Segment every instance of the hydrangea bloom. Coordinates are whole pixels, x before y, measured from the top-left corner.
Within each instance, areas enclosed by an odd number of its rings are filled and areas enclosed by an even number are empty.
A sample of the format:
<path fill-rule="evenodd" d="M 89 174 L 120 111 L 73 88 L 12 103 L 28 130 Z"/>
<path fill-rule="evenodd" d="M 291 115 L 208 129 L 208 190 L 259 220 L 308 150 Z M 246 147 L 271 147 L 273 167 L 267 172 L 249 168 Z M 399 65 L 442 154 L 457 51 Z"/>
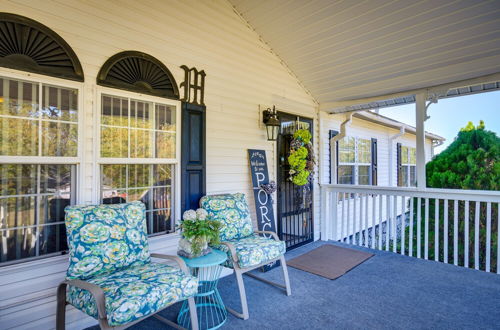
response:
<path fill-rule="evenodd" d="M 197 219 L 197 215 L 196 211 L 192 210 L 188 210 L 183 213 L 183 220 L 195 220 Z"/>
<path fill-rule="evenodd" d="M 208 215 L 207 211 L 206 210 L 202 208 L 198 208 L 196 211 L 197 219 L 200 220 L 206 220 L 206 219 Z"/>

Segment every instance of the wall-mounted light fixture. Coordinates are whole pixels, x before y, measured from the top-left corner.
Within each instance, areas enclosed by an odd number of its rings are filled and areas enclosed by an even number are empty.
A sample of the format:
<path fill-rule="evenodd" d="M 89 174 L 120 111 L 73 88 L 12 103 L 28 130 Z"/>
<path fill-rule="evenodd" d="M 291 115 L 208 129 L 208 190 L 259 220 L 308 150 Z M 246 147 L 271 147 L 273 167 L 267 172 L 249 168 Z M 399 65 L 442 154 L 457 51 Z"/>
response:
<path fill-rule="evenodd" d="M 279 133 L 280 127 L 280 122 L 274 105 L 273 109 L 267 108 L 267 109 L 263 111 L 263 122 L 266 126 L 267 135 L 268 141 L 276 141 Z"/>

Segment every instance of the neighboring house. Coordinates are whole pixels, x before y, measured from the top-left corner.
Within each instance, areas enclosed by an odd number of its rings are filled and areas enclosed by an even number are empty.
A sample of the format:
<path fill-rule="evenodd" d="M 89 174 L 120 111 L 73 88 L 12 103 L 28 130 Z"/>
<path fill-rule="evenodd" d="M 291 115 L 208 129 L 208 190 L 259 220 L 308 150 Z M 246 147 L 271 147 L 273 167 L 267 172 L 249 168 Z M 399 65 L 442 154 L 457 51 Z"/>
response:
<path fill-rule="evenodd" d="M 416 186 L 416 131 L 414 127 L 370 111 L 351 114 L 322 115 L 322 126 L 321 130 L 323 158 L 321 179 L 323 183 L 412 187 Z M 426 132 L 425 147 L 427 162 L 433 157 L 435 147 L 441 144 L 446 140 L 437 134 Z M 329 142 L 341 132 L 341 124 L 350 118 L 350 123 L 345 125 L 345 136 L 336 142 L 333 147 Z"/>
<path fill-rule="evenodd" d="M 320 131 L 322 144 L 320 148 L 322 153 L 321 174 L 321 182 L 335 184 L 416 187 L 416 128 L 370 111 L 349 114 L 339 114 L 333 115 L 321 114 L 320 118 L 322 125 Z M 387 208 L 379 210 L 377 205 L 380 201 L 368 192 L 362 195 L 345 194 L 339 198 L 345 202 L 339 204 L 337 212 L 339 218 L 347 218 L 347 222 L 337 223 L 335 234 L 337 238 L 348 237 L 372 226 L 375 222 L 375 213 L 380 214 L 383 222 L 392 224 L 385 227 L 395 233 L 395 226 L 390 222 L 408 211 L 407 204 L 403 205 L 401 199 L 397 199 L 387 196 Z M 434 148 L 444 142 L 444 138 L 435 134 L 426 132 L 425 139 L 425 151 L 427 163 L 434 154 Z M 357 203 L 363 209 L 362 214 L 353 215 Z M 345 136 L 336 141 L 335 137 Z"/>

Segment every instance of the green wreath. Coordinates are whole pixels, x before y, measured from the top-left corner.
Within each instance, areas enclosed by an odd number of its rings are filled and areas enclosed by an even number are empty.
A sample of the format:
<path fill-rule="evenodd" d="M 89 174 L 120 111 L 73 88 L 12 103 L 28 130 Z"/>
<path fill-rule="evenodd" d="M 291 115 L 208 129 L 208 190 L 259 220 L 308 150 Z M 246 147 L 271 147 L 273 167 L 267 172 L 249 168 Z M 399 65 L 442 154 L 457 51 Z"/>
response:
<path fill-rule="evenodd" d="M 288 158 L 288 162 L 290 166 L 290 179 L 295 185 L 302 186 L 307 184 L 312 178 L 315 163 L 312 144 L 310 143 L 312 137 L 310 131 L 305 129 L 301 129 L 294 132 L 293 139 L 290 145 L 290 154 Z"/>

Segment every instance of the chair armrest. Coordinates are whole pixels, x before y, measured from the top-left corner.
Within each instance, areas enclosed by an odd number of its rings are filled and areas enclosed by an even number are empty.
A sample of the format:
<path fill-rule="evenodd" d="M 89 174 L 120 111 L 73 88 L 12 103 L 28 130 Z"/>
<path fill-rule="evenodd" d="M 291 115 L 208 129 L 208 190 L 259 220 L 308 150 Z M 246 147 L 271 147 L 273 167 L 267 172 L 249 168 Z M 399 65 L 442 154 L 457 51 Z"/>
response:
<path fill-rule="evenodd" d="M 278 236 L 275 232 L 269 231 L 254 231 L 254 233 L 261 234 L 268 234 L 273 236 L 273 237 L 276 241 L 280 241 L 280 240 Z"/>
<path fill-rule="evenodd" d="M 179 267 L 185 274 L 190 275 L 190 272 L 185 262 L 180 257 L 172 255 L 168 255 L 155 253 L 151 253 L 151 257 L 156 258 L 162 259 L 175 261 L 178 265 Z"/>
<path fill-rule="evenodd" d="M 91 293 L 96 302 L 98 314 L 99 319 L 106 319 L 107 317 L 105 305 L 105 296 L 103 291 L 100 287 L 96 285 L 82 280 L 75 279 L 73 280 L 66 280 L 60 283 L 57 290 L 58 296 L 61 301 L 64 293 L 64 301 L 66 298 L 66 290 L 67 284 L 87 291 Z"/>
<path fill-rule="evenodd" d="M 222 242 L 219 244 L 227 246 L 229 250 L 231 253 L 232 258 L 234 263 L 236 263 L 238 262 L 238 258 L 236 252 L 236 250 L 233 244 L 228 242 Z"/>

